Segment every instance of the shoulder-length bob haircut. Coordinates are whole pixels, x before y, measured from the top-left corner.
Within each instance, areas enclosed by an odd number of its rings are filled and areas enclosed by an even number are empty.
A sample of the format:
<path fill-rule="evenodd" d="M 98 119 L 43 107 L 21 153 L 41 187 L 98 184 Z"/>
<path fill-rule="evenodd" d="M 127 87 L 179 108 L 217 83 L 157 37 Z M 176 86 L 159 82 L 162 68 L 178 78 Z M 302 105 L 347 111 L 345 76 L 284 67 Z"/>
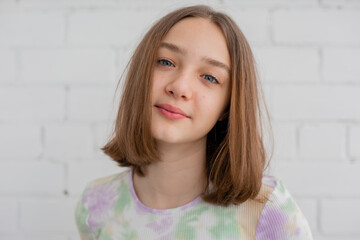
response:
<path fill-rule="evenodd" d="M 127 66 L 127 72 L 113 132 L 109 141 L 100 149 L 121 167 L 130 167 L 140 176 L 146 176 L 146 166 L 154 162 L 160 161 L 155 142 L 151 133 L 151 111 L 150 100 L 151 78 L 160 42 L 173 26 L 184 18 L 197 17 L 208 19 L 219 27 L 225 36 L 231 61 L 231 95 L 229 104 L 226 110 L 225 119 L 217 122 L 207 135 L 206 163 L 207 179 L 207 186 L 202 197 L 204 201 L 220 205 L 239 204 L 250 198 L 256 200 L 261 188 L 263 175 L 267 165 L 267 154 L 264 147 L 262 131 L 260 102 L 263 102 L 268 120 L 269 116 L 265 102 L 260 100 L 263 91 L 258 83 L 255 62 L 251 49 L 245 37 L 235 22 L 227 15 L 204 5 L 197 5 L 182 8 L 169 13 L 157 21 L 147 32 L 136 48 Z M 211 192 L 209 187 L 210 181 L 212 185 Z"/>

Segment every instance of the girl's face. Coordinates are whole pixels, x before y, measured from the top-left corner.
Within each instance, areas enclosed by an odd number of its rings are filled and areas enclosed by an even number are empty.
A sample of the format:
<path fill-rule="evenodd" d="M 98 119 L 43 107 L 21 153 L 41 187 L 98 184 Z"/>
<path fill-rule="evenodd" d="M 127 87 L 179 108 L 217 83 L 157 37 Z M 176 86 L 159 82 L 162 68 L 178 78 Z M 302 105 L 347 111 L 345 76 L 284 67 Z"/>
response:
<path fill-rule="evenodd" d="M 221 30 L 218 26 L 206 19 L 189 17 L 182 20 L 173 26 L 161 42 L 161 46 L 158 50 L 157 61 L 153 70 L 151 98 L 152 104 L 152 111 L 151 132 L 156 141 L 171 143 L 189 143 L 197 141 L 206 141 L 207 134 L 211 130 L 222 114 L 229 102 L 230 96 L 230 58 L 225 38 Z M 180 111 L 184 112 L 182 114 L 174 113 Z"/>

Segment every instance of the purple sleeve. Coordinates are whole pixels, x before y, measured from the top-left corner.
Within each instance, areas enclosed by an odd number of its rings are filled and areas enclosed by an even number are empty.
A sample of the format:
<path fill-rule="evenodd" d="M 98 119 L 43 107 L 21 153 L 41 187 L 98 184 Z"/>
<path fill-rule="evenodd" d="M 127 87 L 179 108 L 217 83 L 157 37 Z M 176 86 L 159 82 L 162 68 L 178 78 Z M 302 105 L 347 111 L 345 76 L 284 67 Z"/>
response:
<path fill-rule="evenodd" d="M 86 205 L 84 201 L 84 197 L 86 193 L 89 188 L 89 184 L 88 184 L 82 194 L 75 208 L 75 222 L 79 233 L 80 239 L 85 240 L 93 240 L 97 239 L 96 235 L 89 225 L 88 221 L 90 214 L 89 208 Z"/>
<path fill-rule="evenodd" d="M 287 239 L 296 240 L 311 240 L 313 239 L 309 225 L 305 217 L 291 195 L 283 185 L 282 181 L 278 180 L 277 179 L 275 187 L 264 207 L 258 222 L 256 233 L 255 240 L 289 240 Z"/>

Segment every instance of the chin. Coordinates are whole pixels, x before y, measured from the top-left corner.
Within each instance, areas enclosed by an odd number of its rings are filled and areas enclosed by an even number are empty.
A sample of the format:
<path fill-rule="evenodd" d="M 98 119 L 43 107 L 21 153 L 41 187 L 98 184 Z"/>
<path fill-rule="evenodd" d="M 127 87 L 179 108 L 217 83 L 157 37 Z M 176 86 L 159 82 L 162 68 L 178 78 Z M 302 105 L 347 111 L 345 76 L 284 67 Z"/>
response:
<path fill-rule="evenodd" d="M 168 137 L 154 137 L 156 142 L 166 144 L 177 144 L 187 142 L 185 141 L 184 140 L 180 138 Z"/>

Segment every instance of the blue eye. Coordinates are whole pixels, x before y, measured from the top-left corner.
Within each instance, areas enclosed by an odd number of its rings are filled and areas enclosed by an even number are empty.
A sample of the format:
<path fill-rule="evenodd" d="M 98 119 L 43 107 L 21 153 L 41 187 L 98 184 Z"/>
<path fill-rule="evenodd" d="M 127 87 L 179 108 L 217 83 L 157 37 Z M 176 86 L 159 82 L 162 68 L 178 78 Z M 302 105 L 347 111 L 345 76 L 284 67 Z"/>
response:
<path fill-rule="evenodd" d="M 161 59 L 157 60 L 157 63 L 163 66 L 168 67 L 174 66 L 171 61 L 164 59 Z M 217 79 L 213 76 L 211 75 L 206 75 L 208 74 L 204 75 L 206 80 L 210 82 L 215 84 L 219 83 Z"/>
<path fill-rule="evenodd" d="M 165 59 L 159 59 L 157 62 L 161 65 L 165 66 L 169 66 L 173 65 L 171 62 Z"/>
<path fill-rule="evenodd" d="M 218 80 L 214 77 L 211 75 L 202 75 L 206 77 L 205 79 L 211 82 L 212 83 L 218 83 Z"/>

